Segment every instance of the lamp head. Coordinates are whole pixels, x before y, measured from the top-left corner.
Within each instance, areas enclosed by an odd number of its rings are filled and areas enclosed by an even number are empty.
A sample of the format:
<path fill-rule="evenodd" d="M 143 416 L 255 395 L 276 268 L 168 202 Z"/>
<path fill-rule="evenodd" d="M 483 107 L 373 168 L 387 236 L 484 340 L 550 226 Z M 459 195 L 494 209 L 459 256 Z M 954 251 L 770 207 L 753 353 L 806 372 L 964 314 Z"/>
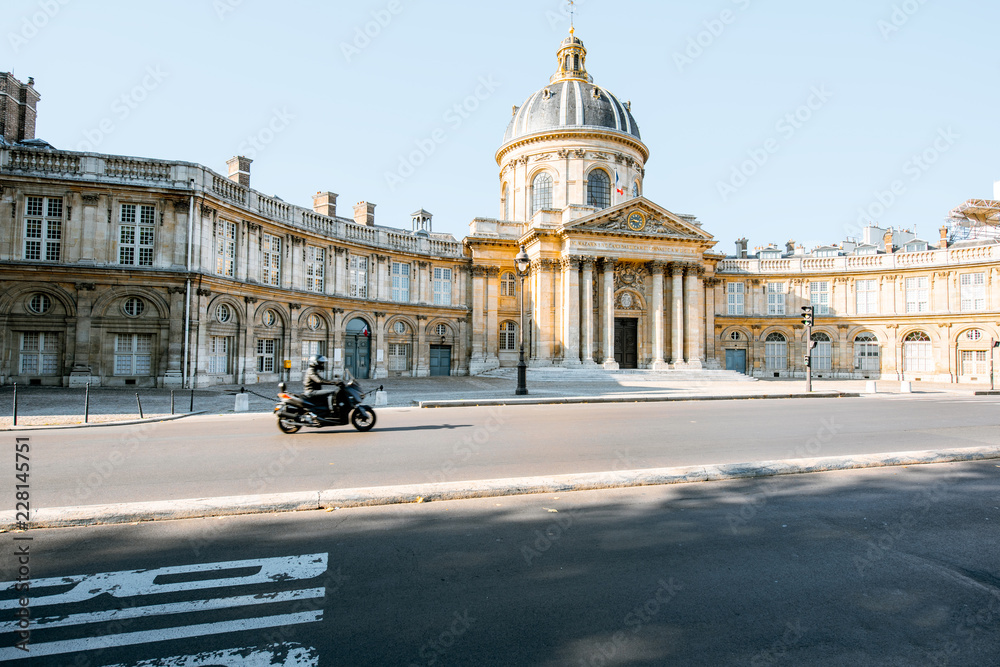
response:
<path fill-rule="evenodd" d="M 527 274 L 530 264 L 530 259 L 525 250 L 523 245 L 521 245 L 519 254 L 515 258 L 517 265 L 518 272 L 521 274 Z"/>

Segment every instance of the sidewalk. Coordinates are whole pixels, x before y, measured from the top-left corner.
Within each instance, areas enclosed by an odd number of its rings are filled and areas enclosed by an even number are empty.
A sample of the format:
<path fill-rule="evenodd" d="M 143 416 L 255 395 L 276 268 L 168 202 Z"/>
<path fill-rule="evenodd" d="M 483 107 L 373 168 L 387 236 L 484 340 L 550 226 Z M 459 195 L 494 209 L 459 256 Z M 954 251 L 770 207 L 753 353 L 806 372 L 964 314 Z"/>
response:
<path fill-rule="evenodd" d="M 529 369 L 527 376 L 528 395 L 525 402 L 574 398 L 600 397 L 602 401 L 661 400 L 668 398 L 694 400 L 798 395 L 804 392 L 804 380 L 691 380 L 689 375 L 650 372 L 606 373 L 565 371 L 558 369 Z M 359 381 L 364 390 L 369 391 L 383 385 L 387 395 L 387 407 L 410 407 L 422 402 L 469 402 L 513 399 L 516 382 L 510 369 L 505 369 L 497 376 L 405 378 Z M 88 423 L 95 424 L 138 420 L 140 416 L 136 399 L 138 393 L 145 419 L 159 419 L 171 414 L 171 390 L 128 387 L 104 388 L 91 388 Z M 80 425 L 84 423 L 84 389 L 28 386 L 18 386 L 18 426 Z M 174 391 L 174 413 L 179 415 L 192 411 L 213 414 L 233 414 L 239 385 L 220 386 L 194 390 L 178 390 Z M 899 395 L 900 382 L 886 380 L 877 382 L 879 395 L 912 396 L 950 394 L 965 396 L 989 389 L 989 384 L 913 383 L 913 395 Z M 277 383 L 248 385 L 250 412 L 269 413 L 276 403 Z M 813 380 L 813 393 L 865 393 L 867 382 L 854 380 Z M 0 428 L 12 427 L 13 386 L 0 386 Z"/>

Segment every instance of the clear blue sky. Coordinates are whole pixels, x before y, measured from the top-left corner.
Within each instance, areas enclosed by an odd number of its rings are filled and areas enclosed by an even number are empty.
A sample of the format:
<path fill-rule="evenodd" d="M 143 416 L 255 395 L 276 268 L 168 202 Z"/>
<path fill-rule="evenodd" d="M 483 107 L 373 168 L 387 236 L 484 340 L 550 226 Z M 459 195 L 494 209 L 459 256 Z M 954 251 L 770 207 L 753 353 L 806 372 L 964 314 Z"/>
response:
<path fill-rule="evenodd" d="M 38 135 L 61 149 L 91 146 L 99 152 L 192 161 L 225 173 L 228 157 L 251 152 L 248 137 L 259 139 L 252 170 L 254 188 L 307 207 L 314 192 L 328 189 L 340 194 L 340 214 L 350 217 L 356 201 L 375 202 L 378 224 L 409 227 L 409 213 L 421 207 L 433 212 L 435 229 L 463 237 L 473 217 L 499 215 L 499 180 L 494 157 L 514 106 L 544 85 L 555 68 L 555 51 L 569 28 L 564 1 L 526 0 L 493 3 L 368 0 L 333 2 L 241 0 L 176 0 L 168 3 L 121 0 L 5 0 L 0 66 L 24 80 L 33 75 L 40 94 Z M 588 68 L 597 82 L 631 103 L 650 155 L 645 195 L 674 212 L 697 214 L 727 254 L 741 235 L 754 246 L 793 239 L 808 246 L 856 235 L 861 211 L 883 226 L 911 227 L 933 242 L 948 211 L 970 197 L 991 197 L 993 180 L 1000 178 L 996 27 L 1000 22 L 1000 5 L 979 0 L 848 0 L 823 4 L 797 0 L 623 1 L 583 0 L 577 3 L 577 33 L 589 48 Z M 404 157 L 435 136 L 442 141 L 402 183 L 388 183 Z M 478 89 L 481 97 L 467 114 L 453 111 Z M 367 27 L 374 36 L 367 45 L 357 35 Z"/>

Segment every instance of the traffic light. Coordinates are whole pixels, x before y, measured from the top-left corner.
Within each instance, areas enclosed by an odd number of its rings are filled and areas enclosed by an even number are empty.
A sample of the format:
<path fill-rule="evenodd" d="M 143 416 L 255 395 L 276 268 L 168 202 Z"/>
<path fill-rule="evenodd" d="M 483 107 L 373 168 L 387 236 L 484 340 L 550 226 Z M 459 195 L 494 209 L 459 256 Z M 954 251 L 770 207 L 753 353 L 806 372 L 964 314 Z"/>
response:
<path fill-rule="evenodd" d="M 997 348 L 995 347 L 1000 347 L 1000 340 L 993 340 L 992 345 L 992 347 Z"/>
<path fill-rule="evenodd" d="M 812 326 L 814 323 L 814 307 L 810 306 L 802 306 L 802 324 L 805 326 Z"/>
<path fill-rule="evenodd" d="M 805 368 L 810 368 L 811 366 L 811 356 L 809 355 L 804 355 L 803 359 L 804 363 Z"/>

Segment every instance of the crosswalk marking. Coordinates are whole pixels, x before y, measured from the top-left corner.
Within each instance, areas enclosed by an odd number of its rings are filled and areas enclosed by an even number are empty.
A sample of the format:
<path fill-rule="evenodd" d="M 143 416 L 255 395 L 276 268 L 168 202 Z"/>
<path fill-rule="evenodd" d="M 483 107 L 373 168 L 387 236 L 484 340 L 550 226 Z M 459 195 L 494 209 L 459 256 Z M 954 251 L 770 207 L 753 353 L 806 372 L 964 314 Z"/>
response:
<path fill-rule="evenodd" d="M 60 627 L 147 617 L 178 614 L 264 604 L 272 604 L 291 601 L 324 598 L 324 588 L 313 588 L 275 593 L 212 599 L 139 607 L 127 608 L 65 616 L 44 617 L 32 620 L 32 627 L 36 629 Z M 19 625 L 17 621 L 0 623 L 0 631 L 15 631 Z"/>
<path fill-rule="evenodd" d="M 0 661 L 22 660 L 26 657 L 39 657 L 151 643 L 156 642 L 207 636 L 235 632 L 264 629 L 322 621 L 322 610 L 312 611 L 232 621 L 193 625 L 147 631 L 142 631 L 51 642 L 30 645 L 30 654 L 13 647 L 0 648 Z"/>
<path fill-rule="evenodd" d="M 180 656 L 147 660 L 131 665 L 122 664 L 110 665 L 106 667 L 278 667 L 317 667 L 319 663 L 314 649 L 307 649 L 297 645 L 282 644 L 272 648 L 256 649 L 245 648 L 211 652 L 190 656 Z"/>

